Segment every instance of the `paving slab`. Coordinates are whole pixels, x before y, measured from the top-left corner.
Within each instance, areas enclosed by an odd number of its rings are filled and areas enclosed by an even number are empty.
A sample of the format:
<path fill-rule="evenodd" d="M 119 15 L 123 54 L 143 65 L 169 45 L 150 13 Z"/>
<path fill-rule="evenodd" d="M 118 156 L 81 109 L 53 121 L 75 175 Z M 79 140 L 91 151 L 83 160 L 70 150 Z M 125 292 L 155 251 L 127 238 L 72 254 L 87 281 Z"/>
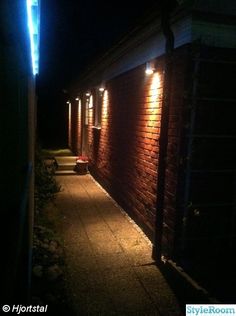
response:
<path fill-rule="evenodd" d="M 71 303 L 77 315 L 105 316 L 109 315 L 172 316 L 181 316 L 182 314 L 177 300 L 169 285 L 151 258 L 152 248 L 151 243 L 140 229 L 96 182 L 90 174 L 77 176 L 58 176 L 57 180 L 63 189 L 57 196 L 55 204 L 62 216 L 61 230 L 65 245 L 66 261 L 67 268 L 66 272 L 67 286 L 71 299 Z"/>

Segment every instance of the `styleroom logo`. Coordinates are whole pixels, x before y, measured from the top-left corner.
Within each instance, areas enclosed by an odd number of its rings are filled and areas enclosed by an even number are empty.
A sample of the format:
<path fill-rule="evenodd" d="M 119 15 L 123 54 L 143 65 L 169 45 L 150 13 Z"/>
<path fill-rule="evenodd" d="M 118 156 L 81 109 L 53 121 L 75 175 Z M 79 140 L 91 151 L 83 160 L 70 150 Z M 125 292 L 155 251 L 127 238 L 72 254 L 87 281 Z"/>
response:
<path fill-rule="evenodd" d="M 186 307 L 186 316 L 232 316 L 236 316 L 236 305 L 234 304 L 187 304 Z"/>

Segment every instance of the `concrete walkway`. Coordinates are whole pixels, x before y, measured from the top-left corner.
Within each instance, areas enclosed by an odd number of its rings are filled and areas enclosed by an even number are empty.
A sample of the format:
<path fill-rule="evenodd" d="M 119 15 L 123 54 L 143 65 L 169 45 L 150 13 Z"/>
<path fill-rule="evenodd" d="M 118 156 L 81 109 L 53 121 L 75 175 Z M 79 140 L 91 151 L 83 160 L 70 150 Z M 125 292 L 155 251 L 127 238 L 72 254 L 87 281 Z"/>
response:
<path fill-rule="evenodd" d="M 56 178 L 62 187 L 62 192 L 59 193 L 55 202 L 63 218 L 62 231 L 65 246 L 67 270 L 66 274 L 68 290 L 71 298 L 71 303 L 78 316 L 87 315 L 99 315 L 103 316 L 114 315 L 134 315 L 147 316 L 152 315 L 161 316 L 177 316 L 182 315 L 174 295 L 160 271 L 153 263 L 151 256 L 151 244 L 139 229 L 89 175 L 82 176 L 60 176 Z"/>

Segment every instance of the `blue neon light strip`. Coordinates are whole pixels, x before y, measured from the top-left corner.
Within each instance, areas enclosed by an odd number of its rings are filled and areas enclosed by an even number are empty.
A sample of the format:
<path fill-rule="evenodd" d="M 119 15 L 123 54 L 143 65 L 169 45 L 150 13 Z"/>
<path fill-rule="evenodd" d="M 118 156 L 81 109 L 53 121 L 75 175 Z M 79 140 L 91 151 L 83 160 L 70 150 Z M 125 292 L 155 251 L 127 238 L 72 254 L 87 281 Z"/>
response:
<path fill-rule="evenodd" d="M 40 24 L 39 1 L 41 0 L 26 0 L 27 9 L 28 25 L 30 40 L 31 58 L 33 75 L 37 74 L 39 70 L 39 28 Z"/>

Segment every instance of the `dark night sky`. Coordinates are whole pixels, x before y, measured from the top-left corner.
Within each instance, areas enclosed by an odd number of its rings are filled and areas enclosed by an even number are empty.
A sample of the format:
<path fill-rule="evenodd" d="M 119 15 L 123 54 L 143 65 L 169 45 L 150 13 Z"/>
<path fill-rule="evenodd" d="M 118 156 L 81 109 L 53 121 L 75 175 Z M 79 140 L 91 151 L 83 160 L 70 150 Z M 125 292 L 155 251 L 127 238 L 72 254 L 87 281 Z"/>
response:
<path fill-rule="evenodd" d="M 158 1 L 156 0 L 148 0 L 141 2 L 130 2 L 122 0 L 118 1 L 92 0 L 42 0 L 41 27 L 41 42 L 40 71 L 42 80 L 46 85 L 51 84 L 60 86 L 66 84 L 67 80 L 72 76 L 79 73 L 88 63 L 92 59 L 106 51 L 110 46 L 128 30 L 133 26 L 138 23 L 140 17 Z"/>
<path fill-rule="evenodd" d="M 41 0 L 41 23 L 40 56 L 39 93 L 38 116 L 38 129 L 40 138 L 55 144 L 55 139 L 65 139 L 66 132 L 62 127 L 66 125 L 65 121 L 64 105 L 65 101 L 62 94 L 63 88 L 67 87 L 69 80 L 75 76 L 78 77 L 88 64 L 102 54 L 106 52 L 113 44 L 133 27 L 140 23 L 142 16 L 156 7 L 158 0 L 146 0 L 142 2 L 122 0 L 118 1 L 92 0 Z M 50 134 L 51 140 L 48 139 Z"/>

